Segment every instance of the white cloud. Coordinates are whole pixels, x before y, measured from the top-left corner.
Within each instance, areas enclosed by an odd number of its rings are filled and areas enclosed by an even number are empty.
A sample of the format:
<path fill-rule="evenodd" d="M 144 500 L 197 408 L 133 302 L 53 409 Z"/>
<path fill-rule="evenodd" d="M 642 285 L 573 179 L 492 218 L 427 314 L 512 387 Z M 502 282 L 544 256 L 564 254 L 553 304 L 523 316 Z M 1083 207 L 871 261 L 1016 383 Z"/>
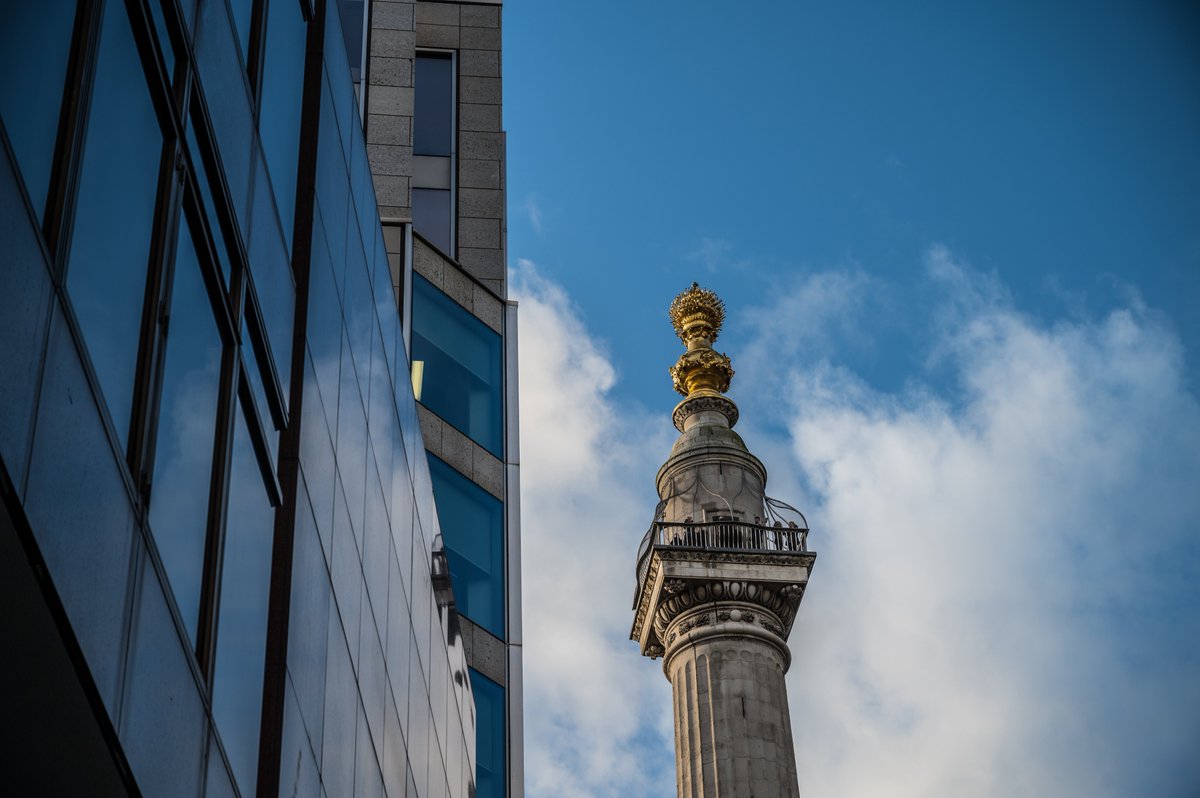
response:
<path fill-rule="evenodd" d="M 789 686 L 803 794 L 844 796 L 1189 795 L 1200 781 L 1200 537 L 1200 406 L 1184 385 L 1180 342 L 1166 324 L 1135 301 L 1099 319 L 1043 323 L 1019 313 L 1000 281 L 962 267 L 945 248 L 930 251 L 927 271 L 943 293 L 932 309 L 928 361 L 955 383 L 914 378 L 902 394 L 882 394 L 836 362 L 828 325 L 871 325 L 869 295 L 887 288 L 854 270 L 818 273 L 796 283 L 768 308 L 728 310 L 754 319 L 752 340 L 731 342 L 747 441 L 772 470 L 772 493 L 802 505 L 809 515 L 819 559 L 793 634 Z M 627 640 L 635 544 L 654 502 L 651 483 L 674 434 L 665 413 L 648 419 L 618 400 L 610 360 L 588 335 L 564 293 L 525 264 L 518 272 L 521 324 L 528 782 L 530 795 L 670 795 L 669 686 Z M 762 436 L 767 423 L 785 424 L 790 441 Z"/>
<path fill-rule="evenodd" d="M 535 196 L 531 194 L 526 196 L 521 208 L 525 213 L 536 234 L 541 235 L 543 231 L 543 211 Z"/>
<path fill-rule="evenodd" d="M 670 443 L 668 416 L 647 419 L 617 407 L 610 393 L 616 375 L 607 355 L 589 334 L 561 288 L 542 278 L 527 260 L 514 273 L 513 292 L 520 302 L 522 525 L 527 793 L 531 796 L 619 796 L 665 793 L 673 780 L 672 740 L 660 728 L 669 714 L 669 688 L 656 664 L 641 659 L 629 636 L 636 550 L 654 508 L 653 473 Z"/>

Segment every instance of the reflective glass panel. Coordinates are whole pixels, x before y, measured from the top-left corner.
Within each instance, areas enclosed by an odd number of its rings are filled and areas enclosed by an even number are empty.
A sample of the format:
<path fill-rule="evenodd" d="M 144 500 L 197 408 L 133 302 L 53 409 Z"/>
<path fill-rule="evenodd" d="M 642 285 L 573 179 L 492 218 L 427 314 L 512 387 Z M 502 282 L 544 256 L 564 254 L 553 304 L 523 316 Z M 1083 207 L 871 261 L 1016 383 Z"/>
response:
<path fill-rule="evenodd" d="M 185 220 L 181 225 L 175 263 L 149 516 L 151 528 L 187 631 L 195 644 L 213 455 L 222 346 L 189 227 Z"/>
<path fill-rule="evenodd" d="M 504 688 L 470 669 L 470 679 L 474 695 L 477 714 L 476 739 L 477 745 L 477 787 L 476 798 L 504 798 L 506 793 Z"/>
<path fill-rule="evenodd" d="M 413 274 L 412 364 L 414 393 L 420 402 L 496 456 L 502 458 L 502 357 L 500 336 L 420 276 Z"/>
<path fill-rule="evenodd" d="M 255 353 L 245 319 L 243 319 L 241 335 L 242 345 L 241 351 L 246 368 L 246 372 L 254 399 L 258 415 L 261 422 L 272 458 L 277 458 L 280 433 L 273 420 L 265 386 L 268 382 L 268 373 L 264 372 L 258 358 Z"/>
<path fill-rule="evenodd" d="M 363 52 L 364 0 L 338 0 L 338 8 L 345 46 L 352 77 L 355 82 L 360 82 Z"/>
<path fill-rule="evenodd" d="M 34 210 L 40 218 L 44 210 L 50 178 L 75 16 L 76 0 L 47 0 L 37 3 L 8 1 L 0 5 L 0 74 L 7 76 L 0 84 L 0 114 L 20 167 Z"/>
<path fill-rule="evenodd" d="M 259 130 L 285 238 L 290 252 L 294 219 L 301 107 L 306 43 L 306 24 L 301 13 L 300 4 L 294 0 L 283 0 L 268 4 L 267 36 L 263 71 Z"/>
<path fill-rule="evenodd" d="M 227 0 L 231 11 L 237 38 L 242 52 L 243 62 L 249 59 L 249 40 L 254 0 Z M 219 8 L 224 4 L 219 0 L 207 0 L 207 5 L 215 5 Z"/>
<path fill-rule="evenodd" d="M 213 713 L 236 778 L 244 794 L 252 794 L 256 782 L 273 531 L 273 512 L 243 417 L 240 413 L 235 428 L 229 487 L 229 498 L 221 583 L 213 691 Z"/>
<path fill-rule="evenodd" d="M 504 636 L 503 508 L 502 503 L 438 458 L 430 455 L 429 466 L 440 526 L 448 557 L 455 600 L 460 613 L 500 637 Z"/>
<path fill-rule="evenodd" d="M 67 287 L 113 421 L 123 444 L 127 439 L 162 144 L 162 138 L 123 3 L 106 3 L 96 74 L 78 192 L 78 199 L 67 279 Z"/>
<path fill-rule="evenodd" d="M 168 33 L 164 16 L 164 12 L 159 2 L 152 2 L 148 3 L 159 46 L 162 53 L 167 72 L 167 78 L 171 81 L 175 63 L 173 46 Z"/>
<path fill-rule="evenodd" d="M 434 53 L 419 53 L 414 62 L 414 108 L 413 131 L 414 155 L 448 156 L 452 154 L 453 144 L 453 112 L 454 108 L 453 85 L 453 61 L 450 54 Z"/>
<path fill-rule="evenodd" d="M 215 242 L 216 256 L 227 287 L 230 285 L 231 275 L 228 252 L 216 207 L 212 187 L 217 184 L 210 180 L 210 176 L 201 156 L 202 151 L 196 136 L 195 123 L 189 118 L 186 130 L 186 140 L 195 172 L 195 182 L 202 200 L 209 228 Z"/>
<path fill-rule="evenodd" d="M 452 191 L 444 189 L 412 188 L 412 207 L 414 228 L 431 243 L 448 255 L 453 255 L 452 228 Z"/>

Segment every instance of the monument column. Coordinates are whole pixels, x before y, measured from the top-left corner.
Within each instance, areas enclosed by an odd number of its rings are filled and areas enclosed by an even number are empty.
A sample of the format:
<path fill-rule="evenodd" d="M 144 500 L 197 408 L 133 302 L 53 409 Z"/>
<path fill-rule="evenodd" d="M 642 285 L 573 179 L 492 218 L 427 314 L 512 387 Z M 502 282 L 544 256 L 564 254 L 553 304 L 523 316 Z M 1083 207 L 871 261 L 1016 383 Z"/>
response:
<path fill-rule="evenodd" d="M 765 494 L 767 471 L 732 429 L 738 418 L 737 406 L 724 395 L 734 374 L 728 357 L 712 349 L 724 318 L 723 305 L 717 296 L 695 284 L 674 300 L 669 315 L 687 350 L 671 370 L 676 390 L 685 396 L 672 415 L 680 436 L 656 478 L 660 502 L 639 550 L 632 636 L 645 656 L 663 659 L 663 670 L 673 690 L 678 794 L 681 798 L 760 798 L 798 795 L 796 766 L 784 677 L 791 661 L 787 640 L 816 555 L 807 550 L 807 524 L 801 512 Z"/>

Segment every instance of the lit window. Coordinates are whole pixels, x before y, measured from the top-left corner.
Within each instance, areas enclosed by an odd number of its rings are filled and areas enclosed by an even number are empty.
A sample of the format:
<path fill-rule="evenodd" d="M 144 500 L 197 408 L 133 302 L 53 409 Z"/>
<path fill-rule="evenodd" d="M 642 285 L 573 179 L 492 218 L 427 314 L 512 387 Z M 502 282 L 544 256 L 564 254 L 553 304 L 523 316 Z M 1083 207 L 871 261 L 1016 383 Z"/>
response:
<path fill-rule="evenodd" d="M 415 101 L 413 125 L 414 164 L 412 199 L 414 229 L 448 255 L 454 256 L 454 206 L 453 183 L 455 147 L 454 124 L 454 61 L 451 53 L 417 53 L 414 66 L 414 89 Z"/>
<path fill-rule="evenodd" d="M 503 455 L 502 422 L 503 393 L 501 340 L 498 334 L 418 275 L 413 274 L 412 357 L 414 392 L 418 401 L 500 459 Z"/>

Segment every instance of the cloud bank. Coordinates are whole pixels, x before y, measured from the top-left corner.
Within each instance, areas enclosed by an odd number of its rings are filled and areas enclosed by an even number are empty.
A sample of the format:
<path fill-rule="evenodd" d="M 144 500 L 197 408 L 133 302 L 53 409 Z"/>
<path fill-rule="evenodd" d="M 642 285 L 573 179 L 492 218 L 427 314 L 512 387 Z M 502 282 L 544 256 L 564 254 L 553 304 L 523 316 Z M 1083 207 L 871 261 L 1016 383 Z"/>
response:
<path fill-rule="evenodd" d="M 754 325 L 731 334 L 745 437 L 772 472 L 772 492 L 806 509 L 819 557 L 791 639 L 794 661 L 788 679 L 802 794 L 850 796 L 1195 795 L 1200 780 L 1200 477 L 1200 406 L 1184 382 L 1181 344 L 1167 323 L 1134 300 L 1100 318 L 1037 320 L 1016 309 L 1000 282 L 963 266 L 944 248 L 932 248 L 925 265 L 939 297 L 928 310 L 927 375 L 915 375 L 903 393 L 882 393 L 836 362 L 838 336 L 871 334 L 871 317 L 859 297 L 888 287 L 858 271 L 831 270 L 796 280 L 768 307 L 743 311 Z M 675 434 L 665 413 L 648 415 L 616 396 L 613 359 L 594 343 L 565 294 L 524 263 L 515 276 L 521 304 L 522 451 L 525 577 L 527 775 L 529 796 L 662 796 L 673 790 L 669 689 L 657 664 L 641 659 L 627 638 L 635 548 L 653 506 L 652 479 Z M 786 441 L 765 436 L 771 426 L 789 431 Z"/>

